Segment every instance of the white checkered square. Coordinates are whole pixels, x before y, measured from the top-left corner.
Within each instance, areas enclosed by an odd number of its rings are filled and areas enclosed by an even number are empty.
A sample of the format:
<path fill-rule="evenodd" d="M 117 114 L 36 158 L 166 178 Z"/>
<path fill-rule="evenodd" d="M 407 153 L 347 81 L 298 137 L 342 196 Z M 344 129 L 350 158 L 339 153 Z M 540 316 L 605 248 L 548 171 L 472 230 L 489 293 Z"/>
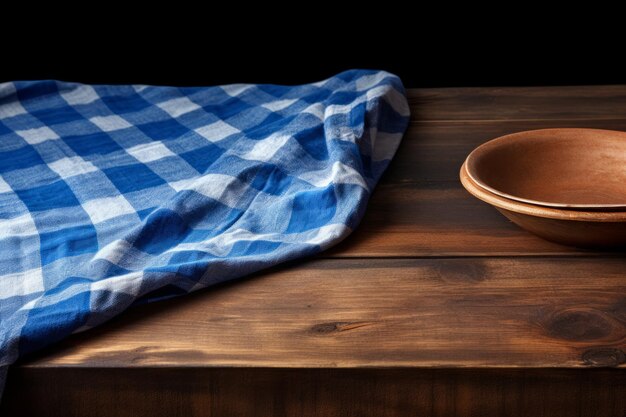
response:
<path fill-rule="evenodd" d="M 84 85 L 78 85 L 72 89 L 67 91 L 63 91 L 60 93 L 64 100 L 70 105 L 82 105 L 91 103 L 100 98 L 92 86 Z"/>
<path fill-rule="evenodd" d="M 0 119 L 8 118 L 27 113 L 26 111 L 19 101 L 16 100 L 0 106 Z M 0 84 L 0 97 L 7 97 L 15 94 L 16 90 L 14 84 L 10 82 Z"/>
<path fill-rule="evenodd" d="M 11 192 L 12 190 L 11 186 L 0 176 L 0 193 Z"/>
<path fill-rule="evenodd" d="M 131 251 L 133 251 L 133 246 L 128 242 L 122 239 L 118 239 L 111 242 L 105 246 L 100 248 L 100 250 L 94 255 L 93 259 L 103 259 L 113 264 L 119 264 L 124 257 L 128 256 Z"/>
<path fill-rule="evenodd" d="M 89 216 L 94 225 L 119 216 L 136 213 L 135 209 L 130 204 L 122 195 L 119 196 L 102 198 L 89 201 L 82 203 L 82 207 Z"/>
<path fill-rule="evenodd" d="M 93 164 L 79 157 L 66 157 L 68 158 L 63 158 L 48 164 L 48 167 L 56 173 L 62 178 L 67 178 L 78 175 L 93 172 L 99 170 Z"/>
<path fill-rule="evenodd" d="M 94 292 L 97 291 L 105 291 L 114 292 L 118 294 L 125 294 L 135 296 L 140 292 L 144 275 L 143 271 L 137 271 L 93 282 L 90 287 L 90 291 Z M 94 299 L 98 299 L 95 296 Z"/>
<path fill-rule="evenodd" d="M 147 163 L 153 161 L 176 155 L 160 142 L 153 142 L 151 143 L 143 144 L 127 149 L 126 152 L 138 160 L 143 163 Z"/>
<path fill-rule="evenodd" d="M 202 136 L 206 139 L 212 142 L 217 142 L 222 140 L 234 134 L 242 132 L 240 130 L 225 122 L 220 120 L 211 124 L 195 129 L 195 132 Z"/>
<path fill-rule="evenodd" d="M 325 110 L 325 106 L 323 104 L 319 103 L 314 103 L 309 106 L 300 112 L 302 114 L 306 113 L 310 114 L 323 121 L 324 119 Z"/>
<path fill-rule="evenodd" d="M 231 84 L 229 85 L 221 86 L 222 90 L 232 97 L 236 97 L 240 95 L 244 92 L 252 88 L 253 88 L 253 86 L 248 84 Z"/>
<path fill-rule="evenodd" d="M 240 155 L 243 159 L 267 162 L 271 160 L 276 153 L 287 143 L 290 138 L 290 135 L 283 135 L 275 134 L 257 142 L 249 151 L 242 155 Z"/>
<path fill-rule="evenodd" d="M 128 128 L 133 126 L 121 117 L 116 115 L 112 115 L 110 116 L 99 116 L 90 118 L 89 120 L 104 132 L 114 131 Z"/>
<path fill-rule="evenodd" d="M 36 144 L 41 143 L 47 140 L 56 140 L 60 138 L 53 130 L 46 126 L 43 127 L 17 131 L 15 132 L 24 139 L 28 143 L 32 145 Z"/>
<path fill-rule="evenodd" d="M 163 102 L 157 104 L 157 106 L 166 112 L 172 117 L 175 118 L 190 112 L 200 109 L 201 107 L 196 104 L 186 97 L 182 97 L 173 99 Z"/>
<path fill-rule="evenodd" d="M 199 178 L 183 180 L 168 184 L 177 192 L 184 190 L 191 190 L 211 198 L 231 207 L 236 207 L 236 203 L 241 197 L 243 190 L 246 186 L 235 177 L 229 175 L 219 174 L 206 174 Z"/>
<path fill-rule="evenodd" d="M 299 100 L 295 99 L 285 99 L 283 100 L 278 100 L 263 104 L 261 107 L 263 107 L 271 111 L 276 112 L 284 109 L 290 106 Z"/>
<path fill-rule="evenodd" d="M 0 287 L 0 300 L 3 300 L 12 297 L 34 294 L 44 291 L 45 287 L 41 268 L 38 268 L 30 270 L 1 276 L 2 284 Z"/>
<path fill-rule="evenodd" d="M 28 236 L 37 235 L 38 231 L 30 212 L 17 217 L 6 219 L 0 219 L 0 239 L 18 236 Z"/>
<path fill-rule="evenodd" d="M 383 72 L 373 74 L 367 75 L 361 77 L 355 81 L 356 89 L 358 91 L 364 91 L 370 89 L 374 87 L 380 83 L 390 75 Z"/>

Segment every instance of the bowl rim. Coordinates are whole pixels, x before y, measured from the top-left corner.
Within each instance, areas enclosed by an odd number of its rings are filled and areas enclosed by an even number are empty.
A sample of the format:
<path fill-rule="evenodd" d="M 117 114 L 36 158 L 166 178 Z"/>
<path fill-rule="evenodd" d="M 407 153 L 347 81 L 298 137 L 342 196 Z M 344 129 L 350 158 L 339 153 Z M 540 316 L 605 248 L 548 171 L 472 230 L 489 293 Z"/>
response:
<path fill-rule="evenodd" d="M 514 200 L 531 205 L 565 209 L 603 211 L 617 210 L 626 209 L 626 203 L 608 204 L 578 204 L 549 202 L 525 198 L 510 194 L 492 187 L 481 180 L 476 174 L 476 168 L 478 155 L 483 154 L 489 149 L 497 146 L 501 146 L 501 143 L 523 138 L 532 133 L 545 133 L 554 132 L 562 133 L 571 132 L 569 133 L 579 132 L 605 134 L 609 133 L 613 135 L 623 136 L 626 141 L 626 132 L 606 129 L 584 128 L 547 128 L 543 129 L 538 129 L 522 131 L 504 135 L 488 141 L 475 148 L 468 156 L 465 162 L 467 165 L 467 173 L 474 183 L 485 190 L 510 200 Z"/>
<path fill-rule="evenodd" d="M 531 216 L 562 220 L 592 222 L 622 222 L 626 221 L 626 212 L 618 211 L 588 211 L 553 208 L 529 204 L 505 198 L 482 188 L 474 183 L 467 170 L 467 159 L 460 168 L 460 179 L 463 186 L 467 191 L 475 197 L 497 208 Z"/>

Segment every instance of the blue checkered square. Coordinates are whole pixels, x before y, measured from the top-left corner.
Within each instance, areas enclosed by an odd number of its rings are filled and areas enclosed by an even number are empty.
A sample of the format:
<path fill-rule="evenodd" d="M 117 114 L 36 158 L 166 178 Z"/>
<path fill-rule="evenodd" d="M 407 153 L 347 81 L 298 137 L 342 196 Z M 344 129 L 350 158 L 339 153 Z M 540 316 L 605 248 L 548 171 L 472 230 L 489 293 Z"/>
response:
<path fill-rule="evenodd" d="M 54 209 L 66 207 L 75 207 L 80 205 L 72 191 L 64 181 L 56 181 L 52 183 L 26 189 L 16 190 L 15 192 L 24 203 L 30 212 L 34 212 Z"/>
<path fill-rule="evenodd" d="M 119 145 L 108 135 L 102 132 L 98 132 L 92 134 L 76 136 L 70 136 L 65 138 L 64 141 L 76 154 L 84 157 L 88 157 L 95 154 L 100 155 L 122 151 L 124 149 Z"/>
<path fill-rule="evenodd" d="M 154 139 L 159 140 L 178 139 L 188 132 L 190 131 L 174 119 L 168 119 L 170 120 L 157 121 L 136 126 L 147 136 Z"/>
<path fill-rule="evenodd" d="M 44 161 L 32 146 L 27 145 L 13 150 L 3 151 L 5 152 L 0 151 L 0 174 L 18 170 L 37 165 L 43 165 Z"/>
<path fill-rule="evenodd" d="M 144 164 L 135 164 L 131 165 L 122 165 L 122 166 L 103 169 L 103 171 L 120 192 L 120 193 L 125 194 L 132 192 L 155 187 L 166 183 L 165 181 L 151 170 Z"/>
<path fill-rule="evenodd" d="M 45 265 L 60 259 L 67 258 L 86 253 L 96 253 L 98 249 L 98 242 L 95 227 L 91 224 L 64 228 L 45 233 L 40 233 L 41 259 L 41 264 Z"/>

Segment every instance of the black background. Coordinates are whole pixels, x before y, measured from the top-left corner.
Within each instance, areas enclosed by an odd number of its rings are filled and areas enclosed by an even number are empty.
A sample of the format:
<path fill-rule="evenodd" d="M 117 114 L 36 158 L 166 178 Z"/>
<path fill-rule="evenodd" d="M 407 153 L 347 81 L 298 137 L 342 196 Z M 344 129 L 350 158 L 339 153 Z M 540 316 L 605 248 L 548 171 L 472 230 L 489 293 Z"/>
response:
<path fill-rule="evenodd" d="M 246 7 L 234 5 L 235 11 L 211 14 L 190 10 L 177 13 L 164 10 L 162 20 L 127 16 L 116 9 L 114 18 L 98 23 L 91 19 L 70 18 L 65 22 L 45 20 L 25 23 L 24 30 L 36 30 L 38 35 L 28 40 L 13 31 L 3 34 L 0 67 L 0 81 L 27 79 L 55 79 L 92 83 L 136 83 L 170 85 L 207 85 L 239 82 L 296 84 L 319 80 L 349 68 L 368 68 L 383 69 L 400 75 L 406 87 L 501 86 L 542 85 L 626 84 L 626 66 L 623 55 L 625 37 L 621 22 L 610 23 L 607 19 L 614 14 L 605 10 L 598 18 L 583 10 L 582 17 L 574 19 L 561 15 L 543 17 L 543 10 L 532 10 L 530 18 L 519 15 L 478 19 L 444 4 L 444 11 L 404 12 L 400 9 L 369 10 L 365 18 L 349 14 L 331 18 L 326 14 L 307 13 L 306 23 L 302 13 L 289 18 L 255 14 L 247 9 L 248 21 L 240 17 L 236 9 Z M 229 23 L 226 28 L 215 25 L 221 18 Z"/>

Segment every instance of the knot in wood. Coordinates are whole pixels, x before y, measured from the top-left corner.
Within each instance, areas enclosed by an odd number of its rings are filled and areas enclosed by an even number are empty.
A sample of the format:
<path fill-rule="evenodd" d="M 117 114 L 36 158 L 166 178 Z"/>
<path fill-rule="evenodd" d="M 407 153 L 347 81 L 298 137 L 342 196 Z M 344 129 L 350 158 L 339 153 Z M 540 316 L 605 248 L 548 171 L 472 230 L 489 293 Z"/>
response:
<path fill-rule="evenodd" d="M 372 325 L 374 323 L 368 322 L 327 322 L 325 323 L 321 323 L 314 325 L 310 328 L 310 332 L 317 334 L 327 334 L 335 332 L 342 332 L 351 330 Z"/>
<path fill-rule="evenodd" d="M 585 309 L 567 309 L 555 313 L 549 318 L 546 326 L 548 331 L 552 336 L 567 340 L 578 341 L 587 341 L 610 338 L 616 328 L 610 317 L 606 316 L 603 312 Z"/>
<path fill-rule="evenodd" d="M 582 359 L 585 365 L 599 367 L 615 367 L 626 362 L 626 354 L 622 350 L 615 348 L 593 348 L 583 352 Z"/>

